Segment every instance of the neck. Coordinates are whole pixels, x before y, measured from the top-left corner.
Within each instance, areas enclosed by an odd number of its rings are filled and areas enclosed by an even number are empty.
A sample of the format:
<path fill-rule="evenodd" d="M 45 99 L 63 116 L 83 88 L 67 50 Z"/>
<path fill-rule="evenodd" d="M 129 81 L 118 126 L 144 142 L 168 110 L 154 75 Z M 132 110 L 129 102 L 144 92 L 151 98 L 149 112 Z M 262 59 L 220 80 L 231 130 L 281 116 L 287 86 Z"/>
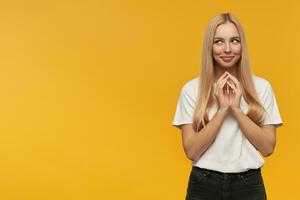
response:
<path fill-rule="evenodd" d="M 238 79 L 237 74 L 237 66 L 234 66 L 227 69 L 222 67 L 216 66 L 215 68 L 216 70 L 215 75 L 215 79 L 216 81 L 227 71 L 236 78 Z"/>

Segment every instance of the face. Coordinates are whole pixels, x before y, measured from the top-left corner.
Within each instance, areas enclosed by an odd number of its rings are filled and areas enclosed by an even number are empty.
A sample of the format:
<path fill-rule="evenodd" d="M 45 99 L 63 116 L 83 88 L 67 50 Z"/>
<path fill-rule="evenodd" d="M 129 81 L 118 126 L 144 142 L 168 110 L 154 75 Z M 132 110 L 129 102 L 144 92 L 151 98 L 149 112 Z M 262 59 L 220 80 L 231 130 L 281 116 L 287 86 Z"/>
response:
<path fill-rule="evenodd" d="M 240 58 L 241 54 L 241 48 L 240 39 L 238 31 L 233 23 L 225 23 L 227 24 L 222 24 L 217 27 L 214 37 L 213 42 L 213 57 L 217 66 L 220 67 L 224 68 L 226 70 L 236 65 Z"/>

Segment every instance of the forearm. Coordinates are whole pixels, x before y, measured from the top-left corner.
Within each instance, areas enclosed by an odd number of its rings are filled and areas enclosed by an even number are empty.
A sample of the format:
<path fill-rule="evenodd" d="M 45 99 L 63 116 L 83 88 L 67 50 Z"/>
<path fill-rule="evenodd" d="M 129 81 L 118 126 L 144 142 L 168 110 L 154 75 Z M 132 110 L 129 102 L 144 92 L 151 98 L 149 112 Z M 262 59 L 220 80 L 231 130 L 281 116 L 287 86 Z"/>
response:
<path fill-rule="evenodd" d="M 217 112 L 211 120 L 207 123 L 205 127 L 203 128 L 198 132 L 194 134 L 189 138 L 188 145 L 188 154 L 190 158 L 191 159 L 195 161 L 198 160 L 215 139 L 216 135 L 217 135 L 222 124 L 228 112 L 228 110 L 219 109 Z"/>
<path fill-rule="evenodd" d="M 237 109 L 233 109 L 233 114 L 237 120 L 240 127 L 242 131 L 249 141 L 254 145 L 257 150 L 261 152 L 264 156 L 267 156 L 272 153 L 275 145 L 275 141 L 274 140 L 269 134 L 265 134 L 261 127 L 260 127 L 251 120 L 248 116 L 244 114 L 240 108 L 235 108 Z"/>

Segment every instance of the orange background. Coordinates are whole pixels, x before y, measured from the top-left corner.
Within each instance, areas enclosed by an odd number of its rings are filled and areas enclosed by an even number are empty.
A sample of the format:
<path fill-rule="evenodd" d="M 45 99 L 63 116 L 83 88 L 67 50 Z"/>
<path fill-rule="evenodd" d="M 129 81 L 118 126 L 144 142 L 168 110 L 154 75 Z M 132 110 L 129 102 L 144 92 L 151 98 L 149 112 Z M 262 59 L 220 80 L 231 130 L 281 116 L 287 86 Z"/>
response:
<path fill-rule="evenodd" d="M 2 1 L 0 5 L 0 82 L 1 97 L 0 156 L 0 200 L 15 200 L 120 199 L 162 199 L 179 200 L 184 199 L 191 166 L 182 149 L 180 132 L 171 125 L 173 118 L 180 89 L 186 81 L 198 76 L 200 68 L 203 34 L 208 21 L 215 15 L 228 11 L 234 13 L 241 21 L 245 30 L 254 74 L 266 78 L 271 83 L 277 99 L 284 125 L 277 130 L 277 145 L 273 155 L 265 159 L 266 163 L 262 170 L 269 200 L 299 199 L 300 177 L 299 100 L 299 71 L 300 58 L 298 54 L 300 29 L 299 15 L 300 5 L 298 1 L 236 1 L 230 0 L 223 3 L 219 1 L 115 1 L 69 1 L 65 0 L 43 1 Z"/>

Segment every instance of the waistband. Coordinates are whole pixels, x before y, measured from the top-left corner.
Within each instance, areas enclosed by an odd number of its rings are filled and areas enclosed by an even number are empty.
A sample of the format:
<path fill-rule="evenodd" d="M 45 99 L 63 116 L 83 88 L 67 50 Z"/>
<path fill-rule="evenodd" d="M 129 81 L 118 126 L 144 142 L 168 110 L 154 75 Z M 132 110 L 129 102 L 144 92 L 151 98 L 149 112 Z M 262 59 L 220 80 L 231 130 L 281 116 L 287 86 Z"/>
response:
<path fill-rule="evenodd" d="M 193 170 L 197 171 L 204 174 L 208 176 L 212 175 L 217 176 L 223 178 L 231 177 L 242 176 L 242 177 L 249 174 L 253 174 L 257 173 L 260 174 L 261 172 L 261 168 L 255 169 L 249 169 L 249 170 L 244 172 L 230 173 L 225 173 L 213 170 L 202 168 L 198 168 L 200 167 L 193 166 L 192 169 Z"/>

